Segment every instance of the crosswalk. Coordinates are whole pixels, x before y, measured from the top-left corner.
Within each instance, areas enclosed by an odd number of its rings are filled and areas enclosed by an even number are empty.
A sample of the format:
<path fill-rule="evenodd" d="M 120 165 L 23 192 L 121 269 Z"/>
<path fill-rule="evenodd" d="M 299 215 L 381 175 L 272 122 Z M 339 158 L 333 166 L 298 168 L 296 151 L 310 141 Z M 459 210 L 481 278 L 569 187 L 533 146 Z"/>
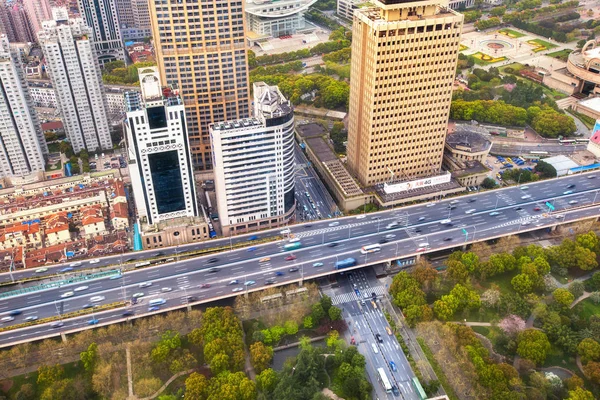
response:
<path fill-rule="evenodd" d="M 333 305 L 337 305 L 350 302 L 359 300 L 355 292 L 351 292 L 349 293 L 344 293 L 333 297 L 332 300 Z M 385 288 L 382 286 L 376 286 L 368 289 L 368 293 L 369 299 L 371 298 L 371 293 L 375 293 L 377 296 L 381 296 L 385 294 Z"/>

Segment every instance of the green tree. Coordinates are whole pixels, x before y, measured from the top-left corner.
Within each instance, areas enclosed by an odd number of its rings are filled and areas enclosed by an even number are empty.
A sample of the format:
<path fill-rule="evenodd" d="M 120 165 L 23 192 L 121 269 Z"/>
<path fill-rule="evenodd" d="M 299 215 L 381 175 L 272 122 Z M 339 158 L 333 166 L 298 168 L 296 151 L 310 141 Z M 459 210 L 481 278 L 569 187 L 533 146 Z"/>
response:
<path fill-rule="evenodd" d="M 593 252 L 597 252 L 600 248 L 600 240 L 594 231 L 590 231 L 590 232 L 583 234 L 578 235 L 576 238 L 576 243 L 580 246 L 588 249 Z"/>
<path fill-rule="evenodd" d="M 459 306 L 459 302 L 454 296 L 450 295 L 444 295 L 441 299 L 434 302 L 433 306 L 433 310 L 439 319 L 444 320 L 449 320 L 457 310 Z"/>
<path fill-rule="evenodd" d="M 535 282 L 532 280 L 531 276 L 527 274 L 521 273 L 512 278 L 511 283 L 515 291 L 521 294 L 525 294 L 533 292 Z"/>
<path fill-rule="evenodd" d="M 289 320 L 284 323 L 284 327 L 286 335 L 295 335 L 298 331 L 299 328 L 297 323 L 296 322 L 292 320 Z"/>
<path fill-rule="evenodd" d="M 547 354 L 550 350 L 551 346 L 545 333 L 535 329 L 526 329 L 518 334 L 517 339 L 517 354 L 522 357 L 530 360 L 539 365 L 545 361 Z"/>
<path fill-rule="evenodd" d="M 41 395 L 40 400 L 54 400 L 58 399 L 65 400 L 77 400 L 80 393 L 78 393 L 79 391 L 75 390 L 72 379 L 62 379 L 53 383 L 44 390 Z"/>
<path fill-rule="evenodd" d="M 215 376 L 223 372 L 228 371 L 230 362 L 229 356 L 225 353 L 217 353 L 211 360 L 210 367 L 211 371 Z M 260 341 L 255 343 L 261 343 Z"/>
<path fill-rule="evenodd" d="M 586 338 L 581 341 L 577 347 L 577 352 L 581 357 L 584 364 L 590 361 L 600 361 L 600 344 L 595 340 L 590 338 Z"/>
<path fill-rule="evenodd" d="M 207 399 L 209 391 L 208 381 L 205 376 L 200 374 L 194 371 L 185 381 L 185 400 L 203 400 Z"/>
<path fill-rule="evenodd" d="M 15 400 L 34 400 L 36 397 L 36 392 L 34 387 L 33 384 L 27 383 L 26 383 L 20 386 L 19 391 L 15 394 Z"/>
<path fill-rule="evenodd" d="M 313 322 L 312 316 L 308 316 L 303 319 L 303 327 L 306 329 L 312 329 L 314 325 Z"/>
<path fill-rule="evenodd" d="M 311 316 L 314 322 L 319 323 L 325 316 L 325 312 L 321 304 L 317 303 L 312 306 L 312 309 Z"/>
<path fill-rule="evenodd" d="M 555 168 L 550 164 L 541 160 L 539 160 L 534 169 L 535 172 L 540 174 L 542 178 L 553 178 L 557 176 L 557 173 Z"/>
<path fill-rule="evenodd" d="M 93 371 L 98 361 L 98 347 L 96 343 L 92 342 L 88 347 L 87 351 L 80 352 L 80 359 L 84 365 L 84 369 L 89 372 Z"/>
<path fill-rule="evenodd" d="M 324 294 L 321 298 L 320 303 L 322 307 L 324 312 L 327 313 L 332 306 L 332 300 L 329 296 L 325 295 Z"/>
<path fill-rule="evenodd" d="M 42 387 L 47 387 L 52 385 L 62 379 L 64 374 L 64 369 L 61 365 L 57 364 L 53 366 L 43 365 L 38 368 L 38 373 L 37 384 Z"/>
<path fill-rule="evenodd" d="M 583 368 L 584 373 L 589 380 L 596 384 L 600 384 L 600 362 L 590 361 Z"/>
<path fill-rule="evenodd" d="M 557 288 L 553 293 L 553 299 L 559 304 L 564 307 L 568 307 L 574 300 L 574 297 L 572 293 L 570 293 L 567 289 L 561 288 Z"/>
<path fill-rule="evenodd" d="M 577 299 L 583 295 L 585 290 L 584 288 L 584 284 L 582 282 L 578 281 L 574 281 L 569 285 L 568 289 L 571 294 L 573 294 L 574 298 Z"/>
<path fill-rule="evenodd" d="M 272 360 L 273 356 L 273 351 L 272 347 L 266 346 L 261 342 L 256 342 L 250 346 L 250 358 L 251 362 L 257 373 L 259 373 L 268 368 L 268 367 Z"/>
<path fill-rule="evenodd" d="M 569 395 L 567 399 L 568 400 L 594 400 L 594 396 L 591 392 L 584 389 L 580 387 L 579 387 L 574 390 L 568 391 Z"/>
<path fill-rule="evenodd" d="M 336 321 L 341 319 L 342 314 L 342 310 L 340 308 L 333 306 L 331 308 L 330 306 L 328 313 L 329 317 L 332 321 Z"/>
<path fill-rule="evenodd" d="M 273 369 L 269 368 L 264 370 L 259 374 L 257 375 L 256 379 L 257 389 L 262 392 L 271 393 L 275 388 L 279 379 L 277 373 Z"/>

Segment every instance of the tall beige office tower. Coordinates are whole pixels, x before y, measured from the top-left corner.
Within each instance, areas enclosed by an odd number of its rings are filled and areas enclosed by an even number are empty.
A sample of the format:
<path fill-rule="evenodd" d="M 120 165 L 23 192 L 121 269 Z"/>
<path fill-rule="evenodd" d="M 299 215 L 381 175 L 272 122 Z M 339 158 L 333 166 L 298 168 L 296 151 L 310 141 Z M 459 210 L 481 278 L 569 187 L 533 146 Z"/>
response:
<path fill-rule="evenodd" d="M 181 0 L 177 1 L 149 0 L 150 14 L 154 41 L 161 79 L 167 86 L 179 89 L 184 99 L 191 151 L 195 168 L 201 170 L 210 170 L 213 166 L 209 128 L 209 123 L 232 120 L 249 117 L 250 112 L 249 103 L 250 99 L 246 41 L 245 36 L 244 0 Z"/>
<path fill-rule="evenodd" d="M 448 0 L 373 0 L 374 8 L 354 10 L 350 96 L 347 154 L 349 168 L 365 187 L 392 180 L 420 178 L 439 173 L 441 166 L 459 47 L 463 16 L 448 8 Z"/>

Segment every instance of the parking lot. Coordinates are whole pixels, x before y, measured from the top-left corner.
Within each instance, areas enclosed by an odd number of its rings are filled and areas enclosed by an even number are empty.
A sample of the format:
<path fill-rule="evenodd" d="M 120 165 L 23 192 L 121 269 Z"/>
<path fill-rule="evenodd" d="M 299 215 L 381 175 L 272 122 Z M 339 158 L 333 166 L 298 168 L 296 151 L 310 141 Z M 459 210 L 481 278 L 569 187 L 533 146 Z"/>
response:
<path fill-rule="evenodd" d="M 119 149 L 113 153 L 101 153 L 100 155 L 96 154 L 96 155 L 90 158 L 90 167 L 91 171 L 100 171 L 114 169 L 120 169 L 127 168 L 127 163 L 126 159 Z"/>

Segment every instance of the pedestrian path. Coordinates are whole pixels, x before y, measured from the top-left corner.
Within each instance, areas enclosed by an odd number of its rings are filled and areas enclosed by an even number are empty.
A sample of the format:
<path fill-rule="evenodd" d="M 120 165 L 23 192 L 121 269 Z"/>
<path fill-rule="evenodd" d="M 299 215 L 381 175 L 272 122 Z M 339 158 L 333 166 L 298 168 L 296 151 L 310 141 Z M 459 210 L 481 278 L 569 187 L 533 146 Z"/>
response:
<path fill-rule="evenodd" d="M 350 293 L 345 293 L 332 297 L 332 305 L 337 305 L 354 301 L 359 301 L 358 297 L 355 292 L 348 292 Z M 382 286 L 376 286 L 368 289 L 368 293 L 364 289 L 362 293 L 367 293 L 369 301 L 371 298 L 371 293 L 375 293 L 378 296 L 382 296 L 386 294 L 386 289 Z"/>

